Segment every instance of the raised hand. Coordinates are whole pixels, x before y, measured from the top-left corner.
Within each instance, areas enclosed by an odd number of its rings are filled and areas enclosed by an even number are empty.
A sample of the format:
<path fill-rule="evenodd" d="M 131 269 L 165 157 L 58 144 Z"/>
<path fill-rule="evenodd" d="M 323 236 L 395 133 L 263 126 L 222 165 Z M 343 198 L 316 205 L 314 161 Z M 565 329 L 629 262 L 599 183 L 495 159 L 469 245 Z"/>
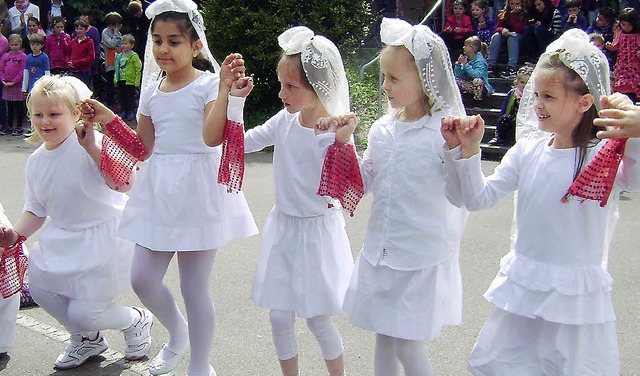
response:
<path fill-rule="evenodd" d="M 241 54 L 237 53 L 232 53 L 227 56 L 224 60 L 221 65 L 220 73 L 220 89 L 223 90 L 227 93 L 231 90 L 233 83 L 244 76 L 246 68 L 245 69 L 244 60 Z"/>
<path fill-rule="evenodd" d="M 241 77 L 233 82 L 230 92 L 230 96 L 243 97 L 247 97 L 253 89 L 253 77 Z"/>
<path fill-rule="evenodd" d="M 460 145 L 460 141 L 457 135 L 456 126 L 456 118 L 452 116 L 443 116 L 441 120 L 441 133 L 447 145 L 450 150 Z"/>
<path fill-rule="evenodd" d="M 603 109 L 599 112 L 600 118 L 594 119 L 594 125 L 610 128 L 605 131 L 601 131 L 597 132 L 597 137 L 601 139 L 608 138 L 619 138 L 640 137 L 640 107 L 635 105 L 626 95 L 619 93 L 615 93 L 601 98 L 601 104 Z"/>
<path fill-rule="evenodd" d="M 100 102 L 96 100 L 92 99 L 88 99 L 83 101 L 80 107 L 81 113 L 81 118 L 86 121 L 93 123 L 101 123 L 105 124 L 110 122 L 114 119 L 116 115 L 106 106 Z"/>
<path fill-rule="evenodd" d="M 353 113 L 343 115 L 339 116 L 338 128 L 336 130 L 336 141 L 343 143 L 347 143 L 351 138 L 357 126 L 358 122 L 357 116 Z"/>
<path fill-rule="evenodd" d="M 18 234 L 12 229 L 2 224 L 0 224 L 0 248 L 6 248 L 14 244 L 18 237 Z"/>
<path fill-rule="evenodd" d="M 88 150 L 95 147 L 95 135 L 92 123 L 85 121 L 78 121 L 76 124 L 75 129 L 78 139 L 79 144 L 84 148 Z"/>

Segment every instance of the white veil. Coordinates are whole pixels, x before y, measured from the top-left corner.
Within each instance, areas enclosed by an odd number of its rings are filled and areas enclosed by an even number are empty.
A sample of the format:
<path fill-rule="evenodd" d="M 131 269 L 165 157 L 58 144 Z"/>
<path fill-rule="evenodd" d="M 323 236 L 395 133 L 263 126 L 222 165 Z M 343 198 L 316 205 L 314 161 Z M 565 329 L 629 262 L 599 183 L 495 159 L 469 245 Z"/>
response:
<path fill-rule="evenodd" d="M 297 26 L 284 31 L 278 38 L 279 45 L 287 56 L 301 53 L 301 62 L 307 78 L 326 110 L 333 116 L 346 114 L 350 111 L 349 100 L 349 92 L 347 80 L 340 53 L 334 43 L 322 35 L 315 35 L 313 31 L 303 26 Z"/>
<path fill-rule="evenodd" d="M 199 38 L 203 45 L 202 52 L 206 58 L 211 62 L 216 73 L 220 70 L 220 66 L 211 53 L 206 39 L 204 22 L 201 14 L 197 9 L 197 5 L 191 0 L 156 0 L 149 5 L 145 12 L 146 16 L 151 20 L 148 35 L 147 44 L 145 49 L 144 66 L 142 77 L 141 90 L 159 79 L 161 71 L 154 58 L 152 50 L 153 44 L 153 39 L 151 33 L 151 27 L 154 17 L 159 14 L 170 11 L 188 14 L 192 24 L 196 31 Z"/>
<path fill-rule="evenodd" d="M 423 86 L 424 93 L 433 101 L 432 111 L 442 110 L 449 115 L 456 116 L 465 116 L 465 111 L 459 89 L 455 81 L 448 50 L 442 39 L 426 25 L 412 25 L 403 20 L 394 18 L 383 18 L 381 28 L 381 39 L 386 45 L 406 47 L 414 57 Z"/>

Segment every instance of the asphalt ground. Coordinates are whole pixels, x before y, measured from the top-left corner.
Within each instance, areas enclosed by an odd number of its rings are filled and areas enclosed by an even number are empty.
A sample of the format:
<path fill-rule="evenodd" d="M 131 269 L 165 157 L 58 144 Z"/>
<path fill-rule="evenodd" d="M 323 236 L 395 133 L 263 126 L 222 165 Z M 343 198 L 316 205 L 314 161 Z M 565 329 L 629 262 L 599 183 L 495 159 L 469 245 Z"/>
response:
<path fill-rule="evenodd" d="M 250 301 L 252 281 L 260 239 L 260 235 L 231 243 L 219 251 L 210 284 L 217 310 L 217 326 L 211 360 L 219 376 L 252 375 L 279 375 L 279 368 L 271 340 L 268 311 L 254 305 Z M 464 288 L 463 325 L 445 328 L 440 338 L 426 346 L 437 375 L 467 375 L 466 361 L 479 331 L 492 307 L 481 297 L 497 272 L 500 258 L 508 251 L 513 206 L 511 199 L 506 199 L 490 210 L 471 214 L 465 232 L 461 252 L 461 264 Z M 85 365 L 75 370 L 57 371 L 53 369 L 53 361 L 64 348 L 69 336 L 60 325 L 40 308 L 21 309 L 17 321 L 17 336 L 15 346 L 6 357 L 0 358 L 0 375 L 147 375 L 148 358 L 137 362 L 128 362 L 123 359 L 125 344 L 121 333 L 114 331 L 105 332 L 110 345 L 109 351 L 88 361 Z M 638 340 L 640 301 L 637 287 L 640 280 L 640 257 L 638 244 L 640 227 L 640 194 L 628 193 L 621 198 L 620 218 L 611 250 L 609 270 L 614 280 L 613 296 L 616 313 L 623 375 L 640 375 L 640 344 Z M 24 164 L 34 147 L 23 142 L 20 137 L 2 136 L 0 140 L 0 200 L 12 222 L 19 216 L 23 202 Z M 247 157 L 244 191 L 258 226 L 262 227 L 274 200 L 271 153 L 256 153 Z M 348 375 L 373 375 L 373 334 L 352 326 L 344 316 L 334 320 L 343 337 Z M 298 320 L 296 327 L 299 343 L 302 376 L 327 375 L 319 348 L 303 320 Z M 362 244 L 364 230 L 369 215 L 370 197 L 366 197 L 360 204 L 353 218 L 346 217 L 347 228 L 355 258 Z M 153 346 L 150 355 L 155 356 L 169 335 L 164 328 L 157 323 L 152 330 Z M 170 266 L 165 281 L 175 293 L 182 308 L 177 267 L 174 261 Z M 125 305 L 141 305 L 134 292 L 118 296 L 118 302 Z M 184 357 L 174 375 L 186 375 L 188 357 Z M 483 162 L 483 167 L 488 173 L 496 166 L 496 162 Z"/>

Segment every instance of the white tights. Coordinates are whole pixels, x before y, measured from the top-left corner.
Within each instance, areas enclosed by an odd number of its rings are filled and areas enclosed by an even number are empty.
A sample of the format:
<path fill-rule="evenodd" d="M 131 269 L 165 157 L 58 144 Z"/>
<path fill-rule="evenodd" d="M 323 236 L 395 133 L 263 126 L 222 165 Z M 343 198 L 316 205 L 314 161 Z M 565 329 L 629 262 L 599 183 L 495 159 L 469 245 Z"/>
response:
<path fill-rule="evenodd" d="M 185 252 L 177 252 L 181 292 L 184 300 L 189 326 L 181 313 L 173 295 L 167 286 L 162 282 L 174 252 L 153 251 L 136 244 L 131 276 L 132 285 L 135 292 L 143 303 L 168 330 L 170 337 L 167 347 L 176 352 L 181 352 L 189 341 L 191 351 L 188 374 L 208 374 L 210 354 L 215 330 L 215 308 L 209 288 L 209 283 L 216 254 L 216 250 Z"/>
<path fill-rule="evenodd" d="M 401 376 L 401 371 L 400 366 L 404 367 L 405 376 L 428 376 L 433 375 L 433 371 L 429 357 L 423 341 L 416 341 L 396 338 L 380 334 L 376 334 L 376 341 L 374 367 L 375 376 Z"/>
<path fill-rule="evenodd" d="M 109 329 L 123 330 L 131 326 L 139 314 L 131 308 L 118 305 L 109 300 L 100 300 L 92 301 L 73 299 L 41 289 L 31 283 L 30 288 L 31 294 L 35 302 L 62 325 L 72 334 L 80 334 L 85 337 L 94 339 L 99 331 Z"/>
<path fill-rule="evenodd" d="M 295 317 L 295 311 L 270 310 L 270 319 L 272 327 L 272 335 L 277 355 L 280 360 L 286 360 L 295 357 L 298 353 L 297 343 L 294 331 Z M 324 360 L 332 360 L 337 358 L 343 353 L 344 349 L 342 339 L 337 329 L 332 322 L 330 316 L 326 315 L 322 315 L 306 319 L 308 327 L 316 338 L 320 346 Z"/>

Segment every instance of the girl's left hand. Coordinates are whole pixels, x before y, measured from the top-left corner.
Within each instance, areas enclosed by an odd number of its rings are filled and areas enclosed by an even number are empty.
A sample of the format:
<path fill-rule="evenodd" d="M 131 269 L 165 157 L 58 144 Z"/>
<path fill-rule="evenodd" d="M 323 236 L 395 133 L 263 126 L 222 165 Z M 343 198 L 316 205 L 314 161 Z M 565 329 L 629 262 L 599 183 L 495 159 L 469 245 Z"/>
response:
<path fill-rule="evenodd" d="M 443 116 L 441 120 L 441 133 L 446 143 L 449 150 L 453 149 L 461 144 L 456 131 L 456 118 L 452 116 Z"/>
<path fill-rule="evenodd" d="M 8 227 L 2 224 L 0 224 L 0 248 L 6 248 L 10 246 L 15 243 L 18 237 L 17 233 L 11 228 Z"/>
<path fill-rule="evenodd" d="M 243 97 L 247 97 L 253 89 L 253 77 L 242 77 L 233 82 L 230 92 L 230 96 Z"/>
<path fill-rule="evenodd" d="M 85 121 L 80 120 L 76 124 L 75 129 L 78 139 L 79 144 L 86 150 L 88 150 L 95 145 L 95 136 L 93 127 L 92 123 Z"/>
<path fill-rule="evenodd" d="M 612 95 L 601 98 L 602 109 L 599 113 L 600 117 L 593 120 L 594 125 L 604 127 L 612 127 L 609 130 L 597 132 L 597 137 L 601 139 L 608 138 L 621 138 L 640 137 L 640 106 L 635 105 L 626 95 L 619 93 L 613 93 Z"/>
<path fill-rule="evenodd" d="M 244 60 L 241 54 L 237 53 L 232 53 L 227 56 L 221 65 L 221 69 L 219 74 L 220 78 L 220 88 L 226 90 L 227 92 L 231 90 L 233 83 L 244 76 L 246 68 L 245 69 Z"/>
<path fill-rule="evenodd" d="M 93 123 L 101 123 L 105 124 L 109 123 L 114 120 L 116 115 L 106 106 L 100 102 L 96 100 L 92 99 L 88 99 L 83 101 L 80 108 L 81 110 L 81 118 L 86 121 Z"/>

